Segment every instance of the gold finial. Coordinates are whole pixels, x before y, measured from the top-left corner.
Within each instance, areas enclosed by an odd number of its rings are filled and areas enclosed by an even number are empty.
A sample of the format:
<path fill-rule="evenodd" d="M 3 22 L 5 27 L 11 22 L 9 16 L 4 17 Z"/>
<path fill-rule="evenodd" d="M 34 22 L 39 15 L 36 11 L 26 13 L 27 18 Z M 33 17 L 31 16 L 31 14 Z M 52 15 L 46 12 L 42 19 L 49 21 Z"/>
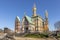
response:
<path fill-rule="evenodd" d="M 33 16 L 36 16 L 36 4 L 34 2 L 33 11 Z"/>
<path fill-rule="evenodd" d="M 34 2 L 33 11 L 36 11 L 36 4 Z"/>
<path fill-rule="evenodd" d="M 34 2 L 34 8 L 36 8 L 36 4 Z"/>

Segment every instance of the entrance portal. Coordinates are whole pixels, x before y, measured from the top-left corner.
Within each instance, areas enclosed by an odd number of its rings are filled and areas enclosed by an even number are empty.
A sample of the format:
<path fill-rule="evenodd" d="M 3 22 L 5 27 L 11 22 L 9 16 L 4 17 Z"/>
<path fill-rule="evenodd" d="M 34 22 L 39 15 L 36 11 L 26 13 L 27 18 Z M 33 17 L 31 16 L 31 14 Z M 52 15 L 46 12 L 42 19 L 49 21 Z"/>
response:
<path fill-rule="evenodd" d="M 25 27 L 25 33 L 28 33 L 28 27 Z"/>

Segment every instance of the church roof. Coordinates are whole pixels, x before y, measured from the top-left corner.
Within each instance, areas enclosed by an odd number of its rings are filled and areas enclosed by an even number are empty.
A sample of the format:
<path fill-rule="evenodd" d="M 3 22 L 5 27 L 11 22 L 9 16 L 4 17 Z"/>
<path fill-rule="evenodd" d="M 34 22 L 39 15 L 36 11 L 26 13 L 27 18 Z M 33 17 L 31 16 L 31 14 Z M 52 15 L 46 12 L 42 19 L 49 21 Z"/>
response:
<path fill-rule="evenodd" d="M 32 18 L 26 15 L 25 16 L 27 19 L 29 23 L 33 24 L 32 19 Z"/>

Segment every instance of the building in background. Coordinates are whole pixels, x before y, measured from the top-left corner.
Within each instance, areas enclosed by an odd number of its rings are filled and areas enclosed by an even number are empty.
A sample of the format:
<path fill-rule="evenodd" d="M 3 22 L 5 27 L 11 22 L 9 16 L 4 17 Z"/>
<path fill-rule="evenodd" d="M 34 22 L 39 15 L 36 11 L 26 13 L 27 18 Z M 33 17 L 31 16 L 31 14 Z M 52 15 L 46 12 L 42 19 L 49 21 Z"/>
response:
<path fill-rule="evenodd" d="M 4 33 L 9 33 L 7 34 L 11 33 L 10 34 L 14 32 L 10 29 L 6 27 L 4 29 Z"/>

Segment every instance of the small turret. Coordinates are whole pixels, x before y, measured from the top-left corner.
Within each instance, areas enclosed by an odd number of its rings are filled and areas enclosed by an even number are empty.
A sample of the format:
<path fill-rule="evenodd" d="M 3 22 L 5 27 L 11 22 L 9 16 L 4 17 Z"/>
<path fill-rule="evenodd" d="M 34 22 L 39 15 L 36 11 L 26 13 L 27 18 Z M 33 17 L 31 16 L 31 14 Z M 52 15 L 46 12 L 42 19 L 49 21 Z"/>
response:
<path fill-rule="evenodd" d="M 15 22 L 15 33 L 20 33 L 20 19 L 17 15 L 16 17 Z"/>
<path fill-rule="evenodd" d="M 49 31 L 48 26 L 48 11 L 46 9 L 45 14 L 45 19 L 44 30 L 45 32 Z"/>

